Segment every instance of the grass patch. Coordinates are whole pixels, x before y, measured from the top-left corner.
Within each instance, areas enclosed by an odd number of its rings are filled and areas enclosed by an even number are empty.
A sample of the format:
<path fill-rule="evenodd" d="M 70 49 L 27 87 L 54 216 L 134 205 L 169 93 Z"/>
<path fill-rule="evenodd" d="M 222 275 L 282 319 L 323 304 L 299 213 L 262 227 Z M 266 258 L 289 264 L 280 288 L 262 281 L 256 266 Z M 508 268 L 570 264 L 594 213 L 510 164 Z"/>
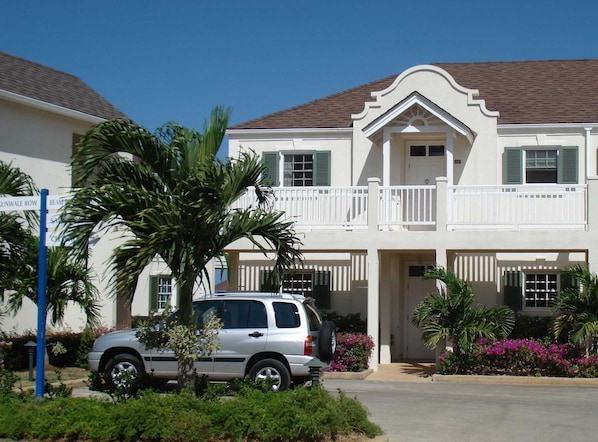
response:
<path fill-rule="evenodd" d="M 44 375 L 46 380 L 51 383 L 64 382 L 83 379 L 83 380 L 87 381 L 89 376 L 89 370 L 78 367 L 65 367 L 57 368 L 50 366 L 46 367 Z M 33 371 L 33 381 L 29 381 L 29 371 L 27 370 L 15 371 L 14 373 L 18 378 L 16 386 L 26 389 L 35 387 L 36 383 L 36 369 L 34 366 Z"/>

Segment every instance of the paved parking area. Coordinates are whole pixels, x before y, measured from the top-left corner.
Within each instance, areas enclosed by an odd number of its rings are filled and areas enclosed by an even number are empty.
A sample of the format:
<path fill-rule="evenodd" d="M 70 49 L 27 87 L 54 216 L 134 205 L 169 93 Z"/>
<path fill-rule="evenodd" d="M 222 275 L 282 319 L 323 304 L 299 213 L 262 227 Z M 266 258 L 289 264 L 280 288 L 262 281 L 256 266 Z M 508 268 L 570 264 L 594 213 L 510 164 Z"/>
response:
<path fill-rule="evenodd" d="M 483 442 L 506 441 L 585 441 L 598 440 L 598 432 L 596 420 L 598 405 L 598 387 L 591 385 L 570 386 L 566 385 L 523 385 L 471 383 L 388 381 L 325 379 L 322 386 L 330 391 L 341 389 L 351 397 L 355 397 L 371 412 L 371 419 L 382 427 L 390 441 L 478 441 Z"/>

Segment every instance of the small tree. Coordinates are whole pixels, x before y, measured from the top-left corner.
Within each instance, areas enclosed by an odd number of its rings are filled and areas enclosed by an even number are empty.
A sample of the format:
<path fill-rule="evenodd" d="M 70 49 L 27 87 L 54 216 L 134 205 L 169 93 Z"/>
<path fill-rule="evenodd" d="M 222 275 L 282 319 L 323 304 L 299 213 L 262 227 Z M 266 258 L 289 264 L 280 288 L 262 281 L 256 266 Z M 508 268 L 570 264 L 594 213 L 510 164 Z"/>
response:
<path fill-rule="evenodd" d="M 572 286 L 562 290 L 558 293 L 552 310 L 556 316 L 552 324 L 553 335 L 557 340 L 562 334 L 567 334 L 569 340 L 574 344 L 584 346 L 587 358 L 591 351 L 598 336 L 598 276 L 590 271 L 587 267 L 579 265 L 569 267 L 562 272 L 563 279 L 568 279 L 575 282 Z"/>
<path fill-rule="evenodd" d="M 178 363 L 177 378 L 179 389 L 191 386 L 195 376 L 193 369 L 194 362 L 202 357 L 209 357 L 221 346 L 217 335 L 222 327 L 222 321 L 214 314 L 209 315 L 202 328 L 198 330 L 193 326 L 179 324 L 176 315 L 171 314 L 168 308 L 162 314 L 142 323 L 136 333 L 137 338 L 148 348 L 160 351 L 167 349 L 173 350 Z"/>
<path fill-rule="evenodd" d="M 422 340 L 427 347 L 434 349 L 444 339 L 451 340 L 455 354 L 468 353 L 479 338 L 501 339 L 506 337 L 512 329 L 514 324 L 514 313 L 509 307 L 501 305 L 492 307 L 474 306 L 474 296 L 472 288 L 466 281 L 458 279 L 455 274 L 440 267 L 436 267 L 424 273 L 424 279 L 435 279 L 441 281 L 445 288 L 439 293 L 430 293 L 421 301 L 413 312 L 412 323 L 417 326 L 422 328 Z"/>

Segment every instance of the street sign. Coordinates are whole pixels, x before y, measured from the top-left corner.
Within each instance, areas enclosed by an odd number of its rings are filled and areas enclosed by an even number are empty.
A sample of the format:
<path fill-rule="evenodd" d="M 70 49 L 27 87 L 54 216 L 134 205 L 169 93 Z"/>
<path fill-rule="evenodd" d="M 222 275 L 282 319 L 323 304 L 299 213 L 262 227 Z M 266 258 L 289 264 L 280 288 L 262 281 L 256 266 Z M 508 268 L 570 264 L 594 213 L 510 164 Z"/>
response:
<path fill-rule="evenodd" d="M 36 396 L 42 398 L 44 394 L 45 366 L 45 357 L 46 341 L 45 337 L 46 327 L 47 263 L 47 246 L 55 246 L 60 244 L 60 233 L 58 229 L 58 212 L 70 197 L 68 194 L 49 197 L 48 189 L 42 189 L 40 196 L 8 196 L 0 197 L 0 212 L 28 211 L 35 210 L 40 212 L 40 228 L 38 262 L 38 300 L 37 304 L 38 310 L 38 322 L 36 356 Z M 48 211 L 53 211 L 48 224 Z"/>

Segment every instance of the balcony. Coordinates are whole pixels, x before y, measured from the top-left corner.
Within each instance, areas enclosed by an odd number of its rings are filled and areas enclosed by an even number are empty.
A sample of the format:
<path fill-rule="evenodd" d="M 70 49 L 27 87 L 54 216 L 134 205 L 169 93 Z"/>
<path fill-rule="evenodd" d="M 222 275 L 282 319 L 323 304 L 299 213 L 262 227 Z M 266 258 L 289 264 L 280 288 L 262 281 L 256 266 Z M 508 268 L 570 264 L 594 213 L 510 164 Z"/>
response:
<path fill-rule="evenodd" d="M 272 210 L 284 211 L 288 219 L 294 220 L 296 230 L 320 230 L 324 229 L 347 230 L 369 229 L 410 231 L 433 230 L 467 230 L 494 229 L 498 230 L 553 229 L 586 229 L 588 221 L 588 185 L 484 185 L 476 186 L 466 185 L 448 186 L 445 178 L 438 178 L 436 185 L 416 186 L 379 186 L 379 179 L 371 179 L 367 186 L 345 187 L 281 187 L 273 188 L 274 199 L 271 205 Z M 235 207 L 240 208 L 257 204 L 250 189 L 247 194 L 236 202 Z"/>

